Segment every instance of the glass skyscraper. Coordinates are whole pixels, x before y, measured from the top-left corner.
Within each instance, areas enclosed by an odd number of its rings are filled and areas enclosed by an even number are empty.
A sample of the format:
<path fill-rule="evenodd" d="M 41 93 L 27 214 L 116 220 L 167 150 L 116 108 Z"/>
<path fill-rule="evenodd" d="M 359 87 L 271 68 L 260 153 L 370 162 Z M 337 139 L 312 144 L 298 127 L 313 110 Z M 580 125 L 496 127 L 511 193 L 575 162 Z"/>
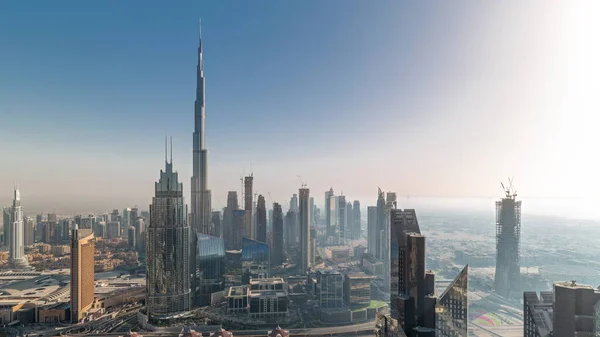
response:
<path fill-rule="evenodd" d="M 196 303 L 201 306 L 210 305 L 210 297 L 212 293 L 224 290 L 225 254 L 224 243 L 222 238 L 217 237 L 200 233 L 197 233 L 196 258 L 197 267 L 196 270 L 198 271 L 196 284 L 197 288 L 196 293 Z"/>

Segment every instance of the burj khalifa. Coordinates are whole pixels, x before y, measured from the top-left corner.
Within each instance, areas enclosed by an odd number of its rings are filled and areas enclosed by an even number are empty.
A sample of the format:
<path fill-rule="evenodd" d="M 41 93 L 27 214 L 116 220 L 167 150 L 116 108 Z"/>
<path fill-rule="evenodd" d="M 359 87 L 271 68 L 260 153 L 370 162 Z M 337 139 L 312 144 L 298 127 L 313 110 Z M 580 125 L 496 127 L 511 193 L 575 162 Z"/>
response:
<path fill-rule="evenodd" d="M 208 152 L 205 141 L 205 81 L 203 71 L 202 46 L 201 29 L 200 27 L 199 38 L 197 74 L 196 97 L 195 103 L 194 122 L 195 127 L 193 135 L 193 174 L 191 180 L 191 222 L 192 227 L 197 233 L 210 234 L 211 198 L 211 192 L 207 186 L 208 171 L 207 168 L 207 156 Z"/>

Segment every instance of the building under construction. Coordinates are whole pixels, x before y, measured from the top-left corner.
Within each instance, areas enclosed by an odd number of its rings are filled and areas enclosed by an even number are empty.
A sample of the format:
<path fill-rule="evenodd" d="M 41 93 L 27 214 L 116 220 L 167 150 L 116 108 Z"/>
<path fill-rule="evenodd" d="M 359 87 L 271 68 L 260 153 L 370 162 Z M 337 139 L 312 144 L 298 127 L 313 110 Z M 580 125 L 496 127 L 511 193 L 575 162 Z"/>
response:
<path fill-rule="evenodd" d="M 506 187 L 502 184 L 505 194 L 504 198 L 496 203 L 496 249 L 495 292 L 504 297 L 521 296 L 520 281 L 520 249 L 521 215 L 521 201 L 516 201 L 517 193 L 513 190 L 512 179 L 509 179 L 509 186 Z"/>

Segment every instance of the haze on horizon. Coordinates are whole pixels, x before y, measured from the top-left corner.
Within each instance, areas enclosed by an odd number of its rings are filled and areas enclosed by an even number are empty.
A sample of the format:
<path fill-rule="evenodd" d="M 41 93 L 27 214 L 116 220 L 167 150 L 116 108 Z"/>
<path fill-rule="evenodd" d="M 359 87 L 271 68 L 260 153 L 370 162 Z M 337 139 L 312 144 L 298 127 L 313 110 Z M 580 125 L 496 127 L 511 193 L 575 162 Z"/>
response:
<path fill-rule="evenodd" d="M 285 205 L 301 184 L 297 174 L 306 182 L 318 205 L 329 186 L 351 197 L 376 195 L 377 186 L 405 197 L 501 197 L 499 182 L 514 175 L 520 197 L 582 198 L 595 208 L 600 181 L 599 136 L 600 49 L 596 35 L 600 28 L 600 3 L 593 1 L 535 1 L 414 3 L 316 0 L 291 2 L 183 2 L 168 6 L 154 1 L 132 1 L 120 3 L 42 2 L 13 2 L 0 4 L 0 32 L 0 61 L 0 142 L 3 152 L 0 173 L 0 205 L 9 205 L 14 181 L 19 182 L 25 210 L 72 212 L 139 206 L 146 210 L 164 162 L 164 135 L 173 135 L 175 163 L 189 203 L 198 16 L 202 16 L 206 86 L 207 145 L 209 152 L 209 182 L 215 210 L 225 205 L 227 191 L 240 189 L 240 176 L 254 173 L 255 190 Z"/>

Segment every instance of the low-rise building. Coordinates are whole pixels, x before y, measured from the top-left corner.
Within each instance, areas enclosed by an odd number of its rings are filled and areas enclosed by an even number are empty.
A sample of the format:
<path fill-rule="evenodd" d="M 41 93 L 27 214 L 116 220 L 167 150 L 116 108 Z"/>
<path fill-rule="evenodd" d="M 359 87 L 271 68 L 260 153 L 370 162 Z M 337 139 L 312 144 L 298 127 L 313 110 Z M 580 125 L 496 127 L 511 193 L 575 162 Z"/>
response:
<path fill-rule="evenodd" d="M 375 276 L 366 275 L 365 273 L 352 273 L 350 274 L 346 274 L 344 278 L 344 301 L 347 306 L 351 306 L 355 307 L 366 306 L 370 305 L 371 297 L 371 283 L 375 278 Z"/>
<path fill-rule="evenodd" d="M 263 318 L 264 317 L 280 317 L 288 315 L 288 293 L 286 284 L 282 278 L 268 278 L 266 279 L 258 279 L 250 281 L 250 290 L 248 295 L 249 299 L 249 312 L 251 317 Z"/>

